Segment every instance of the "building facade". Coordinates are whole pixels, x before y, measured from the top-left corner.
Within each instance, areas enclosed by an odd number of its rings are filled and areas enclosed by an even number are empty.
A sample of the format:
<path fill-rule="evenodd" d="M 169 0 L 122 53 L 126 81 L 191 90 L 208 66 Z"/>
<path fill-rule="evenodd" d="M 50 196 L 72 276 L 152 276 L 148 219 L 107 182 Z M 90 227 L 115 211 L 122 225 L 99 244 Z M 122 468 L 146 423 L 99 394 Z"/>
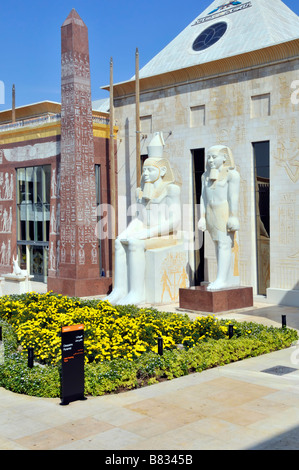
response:
<path fill-rule="evenodd" d="M 32 280 L 47 283 L 49 275 L 55 276 L 59 268 L 60 244 L 60 212 L 61 202 L 60 198 L 61 130 L 61 103 L 42 102 L 15 109 L 16 119 L 14 123 L 11 122 L 11 110 L 0 112 L 0 239 L 1 247 L 0 264 L 1 274 L 10 273 L 12 269 L 12 258 L 18 256 L 20 267 L 35 277 Z M 109 113 L 92 111 L 94 149 L 94 170 L 96 185 L 96 204 L 108 204 L 110 199 L 109 188 Z M 94 256 L 98 261 L 99 278 L 101 278 L 104 293 L 108 292 L 110 284 L 111 260 L 109 260 L 109 240 L 98 240 Z"/>
<path fill-rule="evenodd" d="M 217 266 L 213 243 L 208 233 L 201 234 L 197 228 L 200 212 L 201 177 L 204 171 L 207 152 L 212 145 L 223 144 L 231 148 L 241 179 L 239 211 L 240 229 L 235 249 L 241 285 L 253 287 L 254 294 L 262 296 L 269 302 L 299 306 L 299 159 L 298 155 L 299 109 L 299 19 L 281 0 L 259 0 L 222 2 L 215 0 L 168 45 L 139 71 L 140 157 L 142 161 L 147 157 L 147 147 L 155 131 L 164 132 L 165 154 L 182 178 L 182 228 L 188 253 L 188 274 L 190 286 L 214 280 Z M 94 233 L 81 227 L 82 211 L 89 212 L 92 222 L 84 220 L 85 227 L 97 224 L 91 207 L 111 203 L 111 184 L 109 151 L 110 125 L 108 112 L 94 110 L 90 100 L 89 67 L 87 28 L 73 9 L 62 27 L 62 103 L 43 102 L 0 112 L 0 273 L 12 272 L 12 258 L 18 255 L 19 264 L 39 281 L 46 282 L 57 291 L 71 295 L 103 294 L 109 292 L 112 282 L 112 240 L 108 237 L 94 239 Z M 130 208 L 135 203 L 136 177 L 136 82 L 134 78 L 113 86 L 114 112 L 118 127 L 114 127 L 115 150 L 117 146 L 118 231 L 122 230 L 130 218 Z M 82 187 L 86 203 L 82 205 L 78 186 Z"/>
<path fill-rule="evenodd" d="M 110 125 L 109 113 L 101 109 L 101 103 L 96 102 L 94 108 L 91 98 L 88 29 L 74 8 L 61 26 L 61 103 L 43 102 L 15 108 L 13 91 L 13 108 L 0 113 L 0 274 L 12 273 L 13 259 L 17 257 L 19 266 L 30 274 L 33 280 L 47 284 L 47 289 L 64 295 L 79 296 L 107 294 L 112 288 L 112 240 L 107 236 L 99 236 L 97 228 L 103 213 L 99 208 L 111 204 L 111 162 L 111 158 L 116 159 L 116 144 L 117 128 Z"/>
<path fill-rule="evenodd" d="M 165 153 L 181 175 L 183 183 L 182 190 L 183 230 L 189 238 L 189 277 L 191 285 L 214 280 L 216 276 L 216 260 L 213 243 L 208 234 L 198 234 L 197 226 L 201 187 L 201 176 L 205 169 L 205 157 L 211 145 L 224 144 L 231 148 L 237 168 L 241 176 L 240 204 L 239 211 L 241 228 L 236 246 L 241 286 L 253 286 L 254 294 L 263 296 L 270 302 L 299 306 L 299 159 L 298 155 L 299 109 L 299 18 L 280 1 L 253 0 L 245 2 L 228 2 L 222 5 L 216 0 L 163 50 L 141 69 L 139 74 L 141 142 L 141 157 L 146 156 L 146 148 L 154 132 L 162 131 L 165 139 Z M 136 112 L 135 77 L 114 87 L 115 115 L 119 125 L 118 165 L 119 203 L 126 201 L 126 207 L 133 203 L 136 184 L 136 166 L 132 158 L 136 149 Z"/>

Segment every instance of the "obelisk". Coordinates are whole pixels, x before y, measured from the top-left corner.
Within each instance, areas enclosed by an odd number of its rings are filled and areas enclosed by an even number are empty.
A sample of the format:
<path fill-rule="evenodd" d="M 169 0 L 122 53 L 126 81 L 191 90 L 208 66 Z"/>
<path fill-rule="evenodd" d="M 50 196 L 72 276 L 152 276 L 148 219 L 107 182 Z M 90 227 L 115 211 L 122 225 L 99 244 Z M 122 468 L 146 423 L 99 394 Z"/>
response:
<path fill-rule="evenodd" d="M 96 196 L 94 150 L 91 93 L 88 35 L 88 29 L 74 8 L 61 27 L 61 151 L 60 174 L 60 214 L 59 247 L 60 251 L 57 255 L 59 261 L 55 278 L 48 278 L 48 289 L 64 295 L 79 296 L 85 296 L 99 294 L 99 284 L 100 278 L 99 265 L 98 242 L 95 231 L 96 225 Z"/>

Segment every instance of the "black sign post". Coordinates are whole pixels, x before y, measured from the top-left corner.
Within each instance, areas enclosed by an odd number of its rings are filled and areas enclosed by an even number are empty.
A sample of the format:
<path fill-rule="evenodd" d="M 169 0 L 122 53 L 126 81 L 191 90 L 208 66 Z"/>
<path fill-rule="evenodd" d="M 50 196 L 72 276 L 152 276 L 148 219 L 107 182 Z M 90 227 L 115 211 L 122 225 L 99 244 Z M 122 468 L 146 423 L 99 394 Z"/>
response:
<path fill-rule="evenodd" d="M 71 401 L 80 400 L 85 400 L 84 393 L 84 324 L 62 327 L 62 356 L 61 379 L 61 405 L 68 405 Z"/>
<path fill-rule="evenodd" d="M 4 344 L 2 340 L 2 326 L 0 326 L 0 364 L 3 364 L 4 362 Z"/>

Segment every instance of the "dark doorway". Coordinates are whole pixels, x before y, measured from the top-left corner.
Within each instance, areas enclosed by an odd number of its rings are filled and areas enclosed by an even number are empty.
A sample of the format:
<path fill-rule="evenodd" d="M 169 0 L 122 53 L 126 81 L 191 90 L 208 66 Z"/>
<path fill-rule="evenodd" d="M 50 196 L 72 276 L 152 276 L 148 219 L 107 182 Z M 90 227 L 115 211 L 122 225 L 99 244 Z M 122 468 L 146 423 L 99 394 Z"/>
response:
<path fill-rule="evenodd" d="M 204 281 L 204 234 L 198 232 L 198 223 L 200 216 L 200 202 L 202 187 L 202 175 L 205 170 L 205 148 L 200 148 L 191 150 L 192 154 L 193 174 L 193 226 L 195 237 L 194 262 L 194 284 L 197 285 Z"/>
<path fill-rule="evenodd" d="M 254 166 L 255 202 L 256 224 L 256 242 L 257 264 L 257 293 L 261 295 L 266 295 L 266 290 L 270 284 L 270 166 L 269 162 L 270 150 L 270 141 L 259 142 L 253 143 Z"/>

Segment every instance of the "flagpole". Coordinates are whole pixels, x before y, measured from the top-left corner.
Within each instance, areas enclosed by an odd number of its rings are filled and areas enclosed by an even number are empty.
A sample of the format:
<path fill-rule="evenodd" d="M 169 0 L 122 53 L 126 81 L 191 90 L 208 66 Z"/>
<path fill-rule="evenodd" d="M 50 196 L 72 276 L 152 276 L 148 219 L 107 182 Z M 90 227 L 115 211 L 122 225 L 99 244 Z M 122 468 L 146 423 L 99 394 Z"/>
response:
<path fill-rule="evenodd" d="M 140 186 L 141 172 L 140 149 L 140 95 L 139 72 L 139 55 L 138 48 L 136 48 L 135 59 L 135 84 L 136 106 L 136 184 L 138 188 Z"/>
<path fill-rule="evenodd" d="M 116 218 L 115 195 L 115 162 L 114 139 L 114 104 L 113 81 L 113 60 L 111 56 L 110 63 L 110 144 L 109 148 L 110 152 L 110 185 L 111 203 L 112 209 L 111 213 L 112 235 L 112 245 L 111 249 L 112 257 L 112 283 L 114 286 L 115 254 L 115 245 L 113 237 L 116 236 Z"/>
<path fill-rule="evenodd" d="M 12 123 L 15 123 L 16 121 L 15 104 L 15 86 L 13 83 L 12 92 Z"/>

